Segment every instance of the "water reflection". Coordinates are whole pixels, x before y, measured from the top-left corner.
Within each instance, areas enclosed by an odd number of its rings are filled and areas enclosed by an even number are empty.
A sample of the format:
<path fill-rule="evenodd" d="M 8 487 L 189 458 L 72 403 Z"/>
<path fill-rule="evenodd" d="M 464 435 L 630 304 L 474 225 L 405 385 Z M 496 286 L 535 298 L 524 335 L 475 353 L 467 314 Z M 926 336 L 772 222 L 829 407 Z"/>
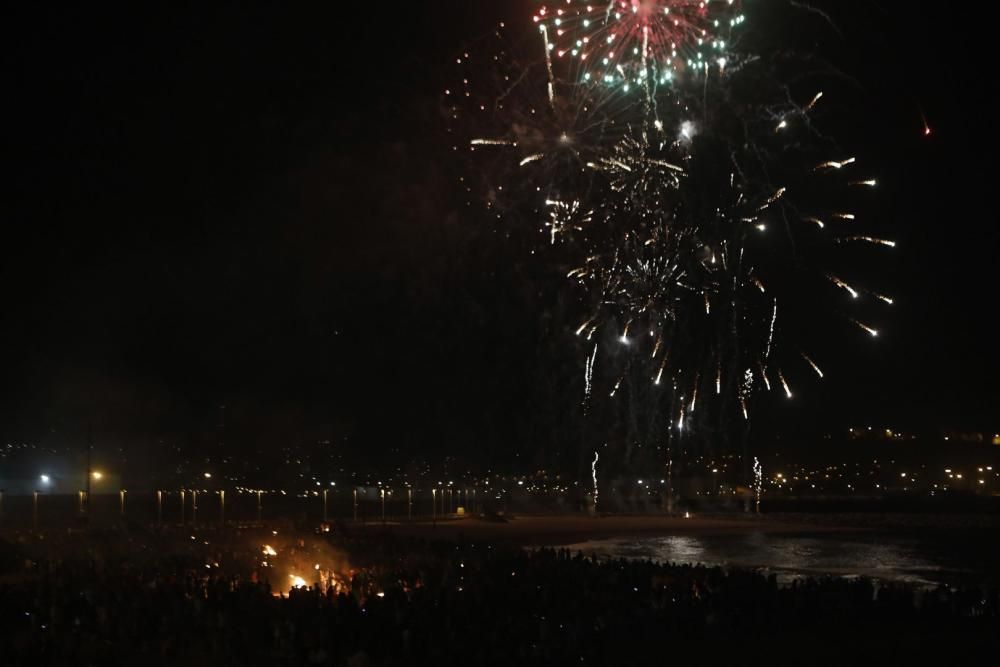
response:
<path fill-rule="evenodd" d="M 744 535 L 703 537 L 677 536 L 594 542 L 575 545 L 569 548 L 602 557 L 649 559 L 666 562 L 742 568 L 772 572 L 784 583 L 799 577 L 829 575 L 851 577 L 863 576 L 886 581 L 896 581 L 922 585 L 945 583 L 964 570 L 934 557 L 932 549 L 927 549 L 917 541 L 899 538 L 889 540 L 872 535 L 858 536 L 797 536 L 757 533 Z"/>

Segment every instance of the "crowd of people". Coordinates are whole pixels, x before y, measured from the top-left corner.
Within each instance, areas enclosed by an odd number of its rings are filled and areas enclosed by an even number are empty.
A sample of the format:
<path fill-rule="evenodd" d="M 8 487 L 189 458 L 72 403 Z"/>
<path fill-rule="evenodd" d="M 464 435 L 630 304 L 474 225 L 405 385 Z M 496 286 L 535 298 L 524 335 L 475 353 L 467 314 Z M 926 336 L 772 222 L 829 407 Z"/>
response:
<path fill-rule="evenodd" d="M 698 664 L 736 660 L 742 662 L 826 663 L 848 654 L 930 657 L 941 656 L 964 662 L 971 654 L 994 650 L 1000 630 L 1000 599 L 997 589 L 921 589 L 860 579 L 816 578 L 780 585 L 773 574 L 634 560 L 597 560 L 563 550 L 518 550 L 485 545 L 386 540 L 368 548 L 370 565 L 345 574 L 337 583 L 290 588 L 285 581 L 269 581 L 267 571 L 239 572 L 209 567 L 189 554 L 165 553 L 139 561 L 120 554 L 110 556 L 91 548 L 57 558 L 25 559 L 0 580 L 0 665 L 45 665 L 498 665 L 629 664 L 652 659 L 657 664 L 688 657 Z"/>

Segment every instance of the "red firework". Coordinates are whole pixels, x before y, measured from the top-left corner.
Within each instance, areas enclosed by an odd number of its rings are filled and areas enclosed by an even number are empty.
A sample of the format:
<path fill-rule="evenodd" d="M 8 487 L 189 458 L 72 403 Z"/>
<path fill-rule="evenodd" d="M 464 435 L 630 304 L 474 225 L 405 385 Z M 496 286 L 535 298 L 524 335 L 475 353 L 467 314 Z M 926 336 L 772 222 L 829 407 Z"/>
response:
<path fill-rule="evenodd" d="M 591 0 L 569 0 L 564 4 L 540 8 L 533 18 L 545 33 L 554 57 L 576 60 L 583 69 L 600 78 L 607 76 L 617 78 L 624 70 L 630 74 L 637 69 L 654 66 L 664 70 L 677 70 L 725 48 L 725 39 L 738 21 L 739 0 Z"/>

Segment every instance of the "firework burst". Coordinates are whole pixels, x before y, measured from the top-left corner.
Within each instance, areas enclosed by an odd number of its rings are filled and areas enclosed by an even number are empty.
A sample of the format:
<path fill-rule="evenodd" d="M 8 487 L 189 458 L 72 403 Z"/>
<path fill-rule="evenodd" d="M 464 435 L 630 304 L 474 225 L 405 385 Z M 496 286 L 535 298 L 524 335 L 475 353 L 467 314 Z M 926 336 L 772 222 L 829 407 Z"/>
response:
<path fill-rule="evenodd" d="M 564 5 L 542 7 L 533 18 L 541 36 L 528 50 L 537 56 L 517 58 L 499 31 L 495 48 L 461 57 L 462 84 L 445 95 L 456 151 L 471 156 L 474 167 L 463 181 L 473 195 L 472 174 L 485 174 L 485 205 L 508 225 L 527 218 L 542 234 L 552 258 L 578 288 L 584 313 L 575 329 L 579 338 L 619 348 L 602 359 L 618 367 L 606 395 L 615 396 L 643 377 L 664 423 L 681 430 L 702 411 L 722 420 L 735 409 L 749 420 L 753 396 L 777 386 L 790 401 L 795 383 L 824 375 L 818 360 L 799 338 L 833 320 L 876 336 L 876 328 L 842 312 L 837 298 L 891 306 L 892 299 L 861 287 L 836 264 L 830 249 L 853 246 L 895 247 L 892 241 L 864 233 L 860 216 L 842 203 L 857 198 L 846 194 L 878 185 L 856 157 L 838 155 L 815 129 L 828 99 L 818 89 L 800 97 L 779 80 L 769 60 L 738 51 L 727 37 L 743 20 L 738 2 L 625 0 L 590 5 L 571 0 Z M 593 391 L 595 357 L 588 355 L 585 372 L 587 400 Z"/>
<path fill-rule="evenodd" d="M 632 89 L 645 90 L 652 86 L 667 84 L 689 70 L 701 71 L 712 59 L 724 58 L 732 31 L 743 23 L 744 18 L 739 12 L 739 3 L 729 0 L 570 0 L 564 3 L 540 7 L 532 20 L 546 36 L 546 46 L 554 60 L 567 62 L 577 81 L 626 92 Z"/>

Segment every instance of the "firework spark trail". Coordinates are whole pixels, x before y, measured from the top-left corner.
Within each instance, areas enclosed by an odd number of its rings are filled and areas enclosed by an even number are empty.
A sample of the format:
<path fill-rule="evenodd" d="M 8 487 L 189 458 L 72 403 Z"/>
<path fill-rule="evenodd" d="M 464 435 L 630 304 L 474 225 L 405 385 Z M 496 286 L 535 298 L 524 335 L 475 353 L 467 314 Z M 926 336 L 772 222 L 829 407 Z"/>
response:
<path fill-rule="evenodd" d="M 748 403 L 753 391 L 754 377 L 753 373 L 751 369 L 745 369 L 744 374 L 743 381 L 741 385 L 739 398 L 743 414 L 745 420 L 749 420 L 749 410 Z"/>
<path fill-rule="evenodd" d="M 548 75 L 548 83 L 547 90 L 549 103 L 553 110 L 555 110 L 555 81 L 553 71 L 551 56 L 552 45 L 550 44 L 547 26 L 542 24 L 540 28 L 543 36 L 546 64 Z"/>
<path fill-rule="evenodd" d="M 777 300 L 775 300 L 773 304 L 773 308 L 765 351 L 764 357 L 766 362 L 770 360 L 772 346 L 774 338 L 775 328 L 777 318 L 778 310 Z"/>
<path fill-rule="evenodd" d="M 755 510 L 759 515 L 760 511 L 761 498 L 763 493 L 763 467 L 756 455 L 754 458 L 753 470 L 754 480 L 755 504 Z"/>
<path fill-rule="evenodd" d="M 845 237 L 838 239 L 837 243 L 862 242 L 894 248 L 897 246 L 895 241 L 879 238 L 867 236 L 852 236 L 848 237 Z"/>
<path fill-rule="evenodd" d="M 593 490 L 594 508 L 596 514 L 598 507 L 598 501 L 599 493 L 597 475 L 597 466 L 599 459 L 599 454 L 596 450 L 594 453 L 594 458 L 591 465 Z"/>
<path fill-rule="evenodd" d="M 585 415 L 589 406 L 592 391 L 592 386 L 593 374 L 599 345 L 595 344 L 591 356 L 587 359 L 585 371 L 585 386 L 584 409 Z"/>

